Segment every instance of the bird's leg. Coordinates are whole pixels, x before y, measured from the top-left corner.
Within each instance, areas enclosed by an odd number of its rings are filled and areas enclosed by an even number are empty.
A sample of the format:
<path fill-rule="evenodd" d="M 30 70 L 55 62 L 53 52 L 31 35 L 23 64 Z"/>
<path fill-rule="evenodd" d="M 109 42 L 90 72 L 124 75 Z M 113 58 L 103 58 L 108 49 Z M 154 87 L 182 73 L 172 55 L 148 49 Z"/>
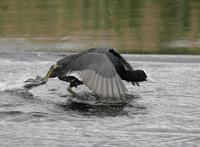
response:
<path fill-rule="evenodd" d="M 132 82 L 131 81 L 132 85 L 140 87 L 139 82 Z"/>
<path fill-rule="evenodd" d="M 52 75 L 52 74 L 55 70 L 56 69 L 60 66 L 59 65 L 55 64 L 53 65 L 52 65 L 46 75 L 43 79 L 45 82 L 45 84 L 48 80 Z"/>
<path fill-rule="evenodd" d="M 72 76 L 67 76 L 64 78 L 61 79 L 67 82 L 70 82 L 70 84 L 67 89 L 69 93 L 71 93 L 74 98 L 76 95 L 76 94 L 72 89 L 72 87 L 77 87 L 79 85 L 83 84 L 82 81 L 80 81 L 76 78 Z"/>
<path fill-rule="evenodd" d="M 71 87 L 76 87 L 84 83 L 81 82 L 83 81 L 78 80 L 76 77 L 72 76 L 63 76 L 59 75 L 58 78 L 63 81 L 68 82 L 70 83 Z"/>
<path fill-rule="evenodd" d="M 81 81 L 74 77 L 73 80 L 70 81 L 71 88 L 72 87 L 76 87 L 83 84 L 82 81 Z"/>
<path fill-rule="evenodd" d="M 72 88 L 71 83 L 70 84 L 67 88 L 68 92 L 71 93 L 71 94 L 74 98 L 76 94 L 71 88 Z"/>
<path fill-rule="evenodd" d="M 28 84 L 23 85 L 25 86 L 22 86 L 27 89 L 32 89 L 30 88 L 45 84 L 48 80 L 48 79 L 52 77 L 52 73 L 54 72 L 56 68 L 58 68 L 59 65 L 55 64 L 56 65 L 52 65 L 44 78 L 37 76 L 36 79 L 29 79 L 24 82 Z"/>

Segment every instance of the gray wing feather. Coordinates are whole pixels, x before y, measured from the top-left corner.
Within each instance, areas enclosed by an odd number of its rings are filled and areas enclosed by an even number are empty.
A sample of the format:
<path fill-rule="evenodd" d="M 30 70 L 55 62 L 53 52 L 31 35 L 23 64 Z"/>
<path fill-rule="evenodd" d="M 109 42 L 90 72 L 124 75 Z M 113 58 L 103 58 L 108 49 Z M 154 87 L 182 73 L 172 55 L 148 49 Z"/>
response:
<path fill-rule="evenodd" d="M 108 57 L 104 54 L 89 52 L 90 53 L 81 54 L 74 59 L 73 58 L 73 62 L 69 63 L 65 68 L 66 72 L 70 70 L 73 71 L 80 70 L 78 71 L 85 70 L 91 70 L 95 71 L 99 74 L 104 76 L 105 77 L 111 77 L 115 75 L 116 73 L 116 71 L 112 69 L 114 68 L 111 62 Z M 111 68 L 112 70 L 109 69 Z"/>
<path fill-rule="evenodd" d="M 125 94 L 127 90 L 124 84 L 117 73 L 112 63 L 107 56 L 107 55 L 100 53 L 96 53 L 91 52 L 84 54 L 80 54 L 80 56 L 76 57 L 73 62 L 68 65 L 66 65 L 66 73 L 77 73 L 82 80 L 83 83 L 91 90 L 96 94 L 100 96 L 107 97 L 118 97 L 125 96 Z"/>
<path fill-rule="evenodd" d="M 107 84 L 108 85 L 107 90 L 107 94 L 111 96 L 112 97 L 113 97 L 112 84 L 112 79 L 108 79 Z"/>
<path fill-rule="evenodd" d="M 115 97 L 119 97 L 120 96 L 120 92 L 118 86 L 115 84 L 117 84 L 115 80 L 112 79 L 113 85 L 113 91 L 117 91 L 114 93 L 113 92 L 114 96 Z"/>
<path fill-rule="evenodd" d="M 100 96 L 107 97 L 124 97 L 126 93 L 127 90 L 123 83 L 117 74 L 113 77 L 105 77 L 100 75 L 94 71 L 90 70 L 86 71 L 78 71 L 80 72 L 80 77 L 83 77 L 82 80 L 83 83 L 91 90 L 96 94 Z M 85 76 L 81 76 L 83 72 L 84 75 L 84 72 L 86 72 Z M 75 70 L 74 72 L 76 72 Z"/>
<path fill-rule="evenodd" d="M 107 96 L 106 91 L 106 78 L 104 78 L 102 79 L 102 83 L 101 87 L 102 85 L 103 97 L 106 97 Z"/>
<path fill-rule="evenodd" d="M 102 96 L 103 93 L 101 88 L 102 82 L 103 77 L 99 76 L 98 79 L 99 79 L 97 85 L 94 86 L 97 86 L 96 90 L 96 94 L 100 96 Z M 86 83 L 85 83 L 86 85 L 88 84 Z M 90 87 L 89 86 L 89 88 L 90 88 Z"/>

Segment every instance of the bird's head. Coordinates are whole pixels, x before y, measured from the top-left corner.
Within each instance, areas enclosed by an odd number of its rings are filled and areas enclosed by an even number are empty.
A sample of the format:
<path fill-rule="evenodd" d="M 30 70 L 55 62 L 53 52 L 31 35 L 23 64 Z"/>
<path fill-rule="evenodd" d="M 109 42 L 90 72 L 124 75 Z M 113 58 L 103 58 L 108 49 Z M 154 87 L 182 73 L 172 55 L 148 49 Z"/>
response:
<path fill-rule="evenodd" d="M 131 77 L 132 81 L 133 82 L 138 82 L 147 81 L 147 74 L 142 70 L 134 70 L 131 75 L 132 79 Z"/>
<path fill-rule="evenodd" d="M 133 70 L 135 71 L 130 71 L 132 72 L 128 74 L 128 77 L 129 81 L 133 82 L 131 83 L 140 82 L 146 81 L 150 82 L 154 82 L 154 80 L 148 76 L 147 75 L 143 70 Z"/>

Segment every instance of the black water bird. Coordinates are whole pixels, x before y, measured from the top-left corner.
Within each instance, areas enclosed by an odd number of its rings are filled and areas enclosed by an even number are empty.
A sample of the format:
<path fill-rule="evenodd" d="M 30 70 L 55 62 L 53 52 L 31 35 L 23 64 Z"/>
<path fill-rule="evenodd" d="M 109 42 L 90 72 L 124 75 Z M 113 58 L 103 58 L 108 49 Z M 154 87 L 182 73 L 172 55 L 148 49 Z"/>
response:
<path fill-rule="evenodd" d="M 122 80 L 130 82 L 134 85 L 140 86 L 138 82 L 146 81 L 147 77 L 146 73 L 142 70 L 134 70 L 131 66 L 115 49 L 111 48 L 94 48 L 83 52 L 79 54 L 74 54 L 66 57 L 60 60 L 54 65 L 52 65 L 47 75 L 43 78 L 38 78 L 34 80 L 29 80 L 26 82 L 32 82 L 25 85 L 24 87 L 28 89 L 32 87 L 47 83 L 48 78 L 58 77 L 60 80 L 65 81 L 70 83 L 68 90 L 69 92 L 73 93 L 71 87 L 76 87 L 82 84 L 86 85 L 93 93 L 99 96 L 104 97 L 124 97 L 127 90 Z"/>

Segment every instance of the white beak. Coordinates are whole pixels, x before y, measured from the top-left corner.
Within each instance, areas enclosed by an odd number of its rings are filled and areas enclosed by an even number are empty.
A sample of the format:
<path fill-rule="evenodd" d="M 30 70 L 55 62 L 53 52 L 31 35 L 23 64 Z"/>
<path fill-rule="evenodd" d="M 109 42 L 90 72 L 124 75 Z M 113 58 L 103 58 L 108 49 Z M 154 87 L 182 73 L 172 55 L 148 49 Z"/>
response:
<path fill-rule="evenodd" d="M 151 77 L 147 77 L 146 80 L 151 83 L 155 83 L 155 80 L 152 78 Z"/>

